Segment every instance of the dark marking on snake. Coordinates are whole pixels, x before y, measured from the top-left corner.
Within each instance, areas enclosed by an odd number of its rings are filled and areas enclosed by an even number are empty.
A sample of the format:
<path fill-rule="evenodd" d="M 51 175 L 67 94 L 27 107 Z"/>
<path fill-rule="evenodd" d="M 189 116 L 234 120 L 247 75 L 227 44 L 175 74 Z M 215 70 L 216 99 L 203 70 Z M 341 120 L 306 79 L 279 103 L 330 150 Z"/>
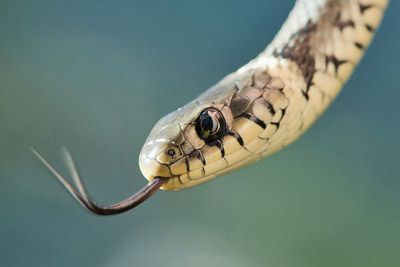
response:
<path fill-rule="evenodd" d="M 364 50 L 365 48 L 366 47 L 362 44 L 358 42 L 355 42 L 354 45 L 361 50 Z"/>
<path fill-rule="evenodd" d="M 337 27 L 338 27 L 341 32 L 347 27 L 355 28 L 355 24 L 353 20 L 349 19 L 344 21 L 344 20 L 341 19 L 341 12 L 338 12 L 333 25 Z"/>
<path fill-rule="evenodd" d="M 202 175 L 205 176 L 206 176 L 205 168 L 203 167 L 201 168 L 202 172 Z"/>
<path fill-rule="evenodd" d="M 264 138 L 259 136 L 256 138 L 260 138 L 258 139 L 265 141 L 269 141 L 270 140 L 269 136 L 268 138 Z"/>
<path fill-rule="evenodd" d="M 359 7 L 361 14 L 362 14 L 369 9 L 373 7 L 373 5 L 371 4 L 367 4 L 359 3 Z"/>
<path fill-rule="evenodd" d="M 188 157 L 185 157 L 186 170 L 188 174 L 190 171 L 190 165 Z"/>
<path fill-rule="evenodd" d="M 355 23 L 351 20 L 346 20 L 348 21 L 341 21 L 335 22 L 335 26 L 339 28 L 340 31 L 342 31 L 347 27 L 355 28 L 353 27 L 355 27 Z"/>
<path fill-rule="evenodd" d="M 274 122 L 272 122 L 271 125 L 276 125 L 279 129 L 280 124 L 284 117 L 286 113 L 286 107 L 285 109 L 281 109 L 281 116 L 279 120 L 280 121 Z M 308 98 L 308 95 L 307 96 Z"/>
<path fill-rule="evenodd" d="M 366 24 L 365 25 L 366 29 L 371 33 L 374 33 L 375 30 L 373 26 Z"/>
<path fill-rule="evenodd" d="M 267 102 L 267 108 L 271 113 L 273 115 L 277 114 L 276 113 L 275 109 L 274 109 L 272 104 L 267 101 L 266 104 Z"/>
<path fill-rule="evenodd" d="M 243 117 L 255 123 L 263 129 L 267 128 L 266 127 L 266 126 L 265 122 L 261 120 L 252 114 L 250 113 L 245 113 L 240 116 Z"/>
<path fill-rule="evenodd" d="M 217 146 L 221 153 L 222 158 L 226 157 L 225 156 L 225 151 L 223 143 L 219 140 L 216 140 L 215 142 L 215 146 Z"/>
<path fill-rule="evenodd" d="M 313 84 L 313 77 L 316 71 L 315 60 L 314 56 L 310 52 L 312 46 L 312 42 L 311 38 L 313 34 L 317 29 L 317 25 L 309 20 L 305 26 L 305 27 L 301 29 L 290 37 L 290 40 L 285 44 L 281 50 L 276 49 L 273 54 L 274 56 L 292 60 L 297 64 L 305 80 L 307 88 L 303 94 L 307 101 L 309 99 L 308 94 L 308 90 Z"/>
<path fill-rule="evenodd" d="M 197 158 L 197 159 L 201 161 L 204 166 L 206 163 L 205 159 L 203 155 L 200 150 L 194 150 L 194 151 L 190 153 L 189 157 Z"/>
<path fill-rule="evenodd" d="M 280 125 L 280 121 L 278 122 L 274 122 L 270 124 L 273 125 L 277 127 L 279 130 Z"/>
<path fill-rule="evenodd" d="M 233 131 L 229 131 L 227 134 L 235 138 L 241 146 L 244 146 L 244 143 L 242 137 L 237 133 Z"/>
<path fill-rule="evenodd" d="M 287 108 L 283 109 L 281 109 L 282 113 L 282 115 L 280 120 L 281 122 L 284 117 L 286 113 Z"/>
<path fill-rule="evenodd" d="M 301 91 L 302 94 L 308 102 L 309 99 L 309 96 L 307 92 L 303 91 Z"/>
<path fill-rule="evenodd" d="M 338 70 L 338 68 L 343 64 L 347 62 L 346 60 L 340 60 L 335 57 L 336 56 L 330 55 L 332 56 L 325 56 L 326 64 L 326 68 L 328 68 L 329 63 L 333 63 L 333 64 L 335 68 L 335 72 L 337 76 Z"/>
<path fill-rule="evenodd" d="M 183 185 L 184 184 L 181 180 L 181 176 L 179 176 L 181 175 L 177 176 L 179 183 Z"/>

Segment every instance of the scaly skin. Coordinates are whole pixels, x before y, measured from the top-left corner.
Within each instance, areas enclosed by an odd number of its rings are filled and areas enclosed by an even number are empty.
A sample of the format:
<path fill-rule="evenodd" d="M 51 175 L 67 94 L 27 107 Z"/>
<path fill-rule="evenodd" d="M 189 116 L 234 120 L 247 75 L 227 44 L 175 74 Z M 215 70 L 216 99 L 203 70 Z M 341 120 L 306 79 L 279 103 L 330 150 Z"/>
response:
<path fill-rule="evenodd" d="M 381 20 L 388 2 L 387 0 L 298 0 L 287 20 L 271 44 L 259 56 L 237 71 L 229 75 L 196 99 L 160 120 L 152 130 L 140 154 L 139 163 L 144 176 L 150 181 L 157 177 L 164 177 L 166 181 L 162 188 L 166 190 L 178 190 L 199 185 L 229 171 L 242 167 L 274 153 L 295 140 L 311 126 L 335 98 L 348 79 L 367 48 Z M 201 111 L 210 107 L 219 110 L 223 116 L 228 129 L 217 141 L 209 142 L 202 139 L 196 131 L 195 125 Z M 175 153 L 170 153 L 171 148 Z"/>

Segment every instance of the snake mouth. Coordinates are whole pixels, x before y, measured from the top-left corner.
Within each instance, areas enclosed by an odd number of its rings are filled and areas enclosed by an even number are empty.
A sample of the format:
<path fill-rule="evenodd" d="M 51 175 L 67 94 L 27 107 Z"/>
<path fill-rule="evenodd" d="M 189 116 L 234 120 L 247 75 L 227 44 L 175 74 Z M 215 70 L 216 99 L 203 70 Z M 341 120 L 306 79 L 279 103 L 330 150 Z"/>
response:
<path fill-rule="evenodd" d="M 165 180 L 172 177 L 169 167 L 167 165 L 161 164 L 156 160 L 147 157 L 143 157 L 139 162 L 139 167 L 144 177 L 150 182 L 157 178 Z"/>

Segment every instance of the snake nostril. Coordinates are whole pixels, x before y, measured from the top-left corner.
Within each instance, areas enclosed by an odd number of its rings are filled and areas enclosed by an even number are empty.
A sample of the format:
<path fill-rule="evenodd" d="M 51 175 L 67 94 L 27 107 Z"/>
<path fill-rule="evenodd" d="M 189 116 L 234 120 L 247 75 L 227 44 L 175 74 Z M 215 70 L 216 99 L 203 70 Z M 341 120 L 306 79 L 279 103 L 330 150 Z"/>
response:
<path fill-rule="evenodd" d="M 176 153 L 174 149 L 170 148 L 167 152 L 169 156 L 174 157 L 176 156 Z"/>

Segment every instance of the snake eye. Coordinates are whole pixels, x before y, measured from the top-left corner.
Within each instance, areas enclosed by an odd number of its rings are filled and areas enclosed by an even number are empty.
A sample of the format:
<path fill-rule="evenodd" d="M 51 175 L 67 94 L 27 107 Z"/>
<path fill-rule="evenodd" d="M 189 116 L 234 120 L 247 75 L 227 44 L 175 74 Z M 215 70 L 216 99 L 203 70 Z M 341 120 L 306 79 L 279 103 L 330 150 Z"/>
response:
<path fill-rule="evenodd" d="M 223 115 L 217 109 L 213 108 L 207 108 L 201 112 L 197 119 L 195 128 L 197 133 L 199 137 L 206 141 L 212 141 L 216 140 L 222 136 L 226 130 L 226 124 Z"/>

